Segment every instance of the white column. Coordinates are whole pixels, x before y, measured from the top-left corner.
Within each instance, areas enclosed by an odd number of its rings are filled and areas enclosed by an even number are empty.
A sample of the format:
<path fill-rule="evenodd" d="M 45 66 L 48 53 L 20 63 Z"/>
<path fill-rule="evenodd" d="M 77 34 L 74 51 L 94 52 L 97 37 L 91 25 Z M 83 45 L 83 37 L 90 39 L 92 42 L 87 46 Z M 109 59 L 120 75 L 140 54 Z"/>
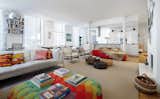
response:
<path fill-rule="evenodd" d="M 122 31 L 122 36 L 121 36 L 123 39 L 122 50 L 125 51 L 126 51 L 126 18 L 125 16 L 122 24 L 123 33 Z"/>

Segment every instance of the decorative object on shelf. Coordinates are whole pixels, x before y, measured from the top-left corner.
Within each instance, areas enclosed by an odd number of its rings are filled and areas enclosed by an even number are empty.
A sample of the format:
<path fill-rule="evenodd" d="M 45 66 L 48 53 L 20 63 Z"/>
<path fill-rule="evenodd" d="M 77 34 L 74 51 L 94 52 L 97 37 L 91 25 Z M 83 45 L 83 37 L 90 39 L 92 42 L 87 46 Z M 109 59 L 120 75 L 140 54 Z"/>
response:
<path fill-rule="evenodd" d="M 136 88 L 140 91 L 147 94 L 151 94 L 156 93 L 157 89 L 157 85 L 155 81 L 150 78 L 145 74 L 141 74 L 143 75 L 139 75 L 135 78 L 134 83 Z"/>
<path fill-rule="evenodd" d="M 19 15 L 15 12 L 11 12 L 8 16 L 10 18 L 7 19 L 8 29 L 8 33 L 19 34 L 23 34 L 24 30 L 24 18 Z"/>
<path fill-rule="evenodd" d="M 21 43 L 12 43 L 12 50 L 15 50 L 24 49 L 23 46 L 23 44 Z"/>

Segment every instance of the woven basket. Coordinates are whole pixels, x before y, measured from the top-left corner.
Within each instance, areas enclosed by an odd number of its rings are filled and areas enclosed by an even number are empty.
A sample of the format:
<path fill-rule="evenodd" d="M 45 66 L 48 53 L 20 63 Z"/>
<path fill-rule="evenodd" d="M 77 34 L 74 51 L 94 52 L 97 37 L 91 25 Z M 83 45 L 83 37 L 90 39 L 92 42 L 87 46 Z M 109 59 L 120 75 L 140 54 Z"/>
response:
<path fill-rule="evenodd" d="M 142 93 L 152 94 L 156 92 L 157 84 L 154 82 L 156 81 L 154 81 L 147 76 L 148 75 L 142 74 L 144 75 L 138 76 L 136 77 L 134 81 L 135 85 L 135 86 L 138 90 L 144 92 Z"/>

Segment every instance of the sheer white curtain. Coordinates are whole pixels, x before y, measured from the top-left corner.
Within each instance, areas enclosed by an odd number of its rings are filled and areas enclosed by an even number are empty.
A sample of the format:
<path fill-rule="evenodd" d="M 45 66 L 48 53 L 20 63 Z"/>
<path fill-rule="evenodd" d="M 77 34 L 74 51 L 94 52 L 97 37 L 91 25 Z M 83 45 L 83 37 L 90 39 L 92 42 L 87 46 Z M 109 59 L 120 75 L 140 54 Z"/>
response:
<path fill-rule="evenodd" d="M 33 49 L 41 45 L 41 17 L 27 16 L 24 17 L 24 23 L 25 21 L 24 26 L 24 45 L 25 49 Z"/>
<path fill-rule="evenodd" d="M 79 40 L 80 32 L 80 27 L 73 27 L 73 41 L 72 39 L 73 43 L 74 48 L 75 47 L 79 47 L 79 42 L 80 44 Z"/>
<path fill-rule="evenodd" d="M 107 40 L 110 38 L 111 29 L 106 27 L 101 27 L 100 36 L 97 32 L 96 36 L 97 38 L 96 39 L 98 44 L 105 44 L 110 42 Z M 108 38 L 108 39 L 107 39 L 107 38 Z"/>
<path fill-rule="evenodd" d="M 65 25 L 66 24 L 62 23 L 55 22 L 54 27 L 54 46 L 65 46 L 65 33 L 66 35 L 65 30 Z"/>
<path fill-rule="evenodd" d="M 4 11 L 0 10 L 0 50 L 5 50 L 5 43 L 6 39 L 5 41 L 6 36 L 6 32 L 4 32 L 3 26 L 4 28 L 4 24 L 3 20 L 4 22 L 3 17 L 3 12 Z"/>

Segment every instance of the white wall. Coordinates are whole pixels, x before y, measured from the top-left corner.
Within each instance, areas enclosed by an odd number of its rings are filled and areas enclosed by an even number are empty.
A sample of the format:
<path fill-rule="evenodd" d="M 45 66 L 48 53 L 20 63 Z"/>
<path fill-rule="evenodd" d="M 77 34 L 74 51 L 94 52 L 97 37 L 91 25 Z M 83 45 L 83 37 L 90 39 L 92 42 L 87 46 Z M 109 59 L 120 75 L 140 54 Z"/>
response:
<path fill-rule="evenodd" d="M 147 51 L 148 46 L 147 48 L 148 44 L 148 28 L 147 23 L 140 23 L 139 26 L 139 44 L 142 44 L 144 48 L 145 51 Z"/>
<path fill-rule="evenodd" d="M 126 51 L 128 55 L 132 55 L 137 56 L 138 54 L 138 50 L 139 52 L 138 47 L 138 18 L 140 17 L 136 16 L 131 16 L 125 17 L 126 16 L 122 17 L 117 17 L 109 19 L 103 20 L 102 20 L 95 22 L 92 23 L 92 27 L 97 27 L 99 26 L 103 28 L 104 27 L 109 28 L 115 32 L 109 34 L 112 36 L 110 36 L 111 38 L 109 42 L 113 44 L 121 44 L 121 47 L 120 48 L 124 51 Z M 122 45 L 120 41 L 121 37 L 123 39 L 123 43 Z M 104 39 L 103 41 L 105 42 L 106 41 L 107 43 L 107 40 Z M 137 30 L 133 31 L 133 29 L 134 28 Z M 120 31 L 124 30 L 123 31 L 123 32 Z M 127 38 L 127 43 L 126 41 Z"/>
<path fill-rule="evenodd" d="M 155 79 L 158 83 L 160 86 L 160 45 L 159 41 L 160 43 L 160 37 L 159 39 L 160 35 L 160 27 L 159 29 L 160 23 L 160 17 L 159 19 L 160 13 L 160 9 L 159 11 L 160 7 L 160 0 L 155 0 L 155 8 L 153 20 L 153 24 L 151 30 L 151 43 L 148 44 L 148 52 L 149 54 L 153 54 L 154 59 L 152 60 L 154 60 L 153 64 L 154 62 L 153 70 L 153 74 L 155 78 Z M 160 93 L 160 89 L 159 87 L 159 91 Z M 151 64 L 150 62 L 149 64 Z"/>
<path fill-rule="evenodd" d="M 5 38 L 3 30 L 3 12 L 4 11 L 0 10 L 0 50 L 4 50 L 5 49 L 4 46 L 4 42 Z"/>
<path fill-rule="evenodd" d="M 24 16 L 24 47 L 28 49 L 32 49 L 40 46 L 41 42 L 41 31 L 42 33 L 41 28 L 41 17 L 31 16 Z"/>
<path fill-rule="evenodd" d="M 55 41 L 54 43 L 54 23 L 53 19 L 46 18 L 42 18 L 41 23 L 41 30 L 42 28 L 41 36 L 42 46 L 49 46 L 49 47 L 54 45 Z"/>

